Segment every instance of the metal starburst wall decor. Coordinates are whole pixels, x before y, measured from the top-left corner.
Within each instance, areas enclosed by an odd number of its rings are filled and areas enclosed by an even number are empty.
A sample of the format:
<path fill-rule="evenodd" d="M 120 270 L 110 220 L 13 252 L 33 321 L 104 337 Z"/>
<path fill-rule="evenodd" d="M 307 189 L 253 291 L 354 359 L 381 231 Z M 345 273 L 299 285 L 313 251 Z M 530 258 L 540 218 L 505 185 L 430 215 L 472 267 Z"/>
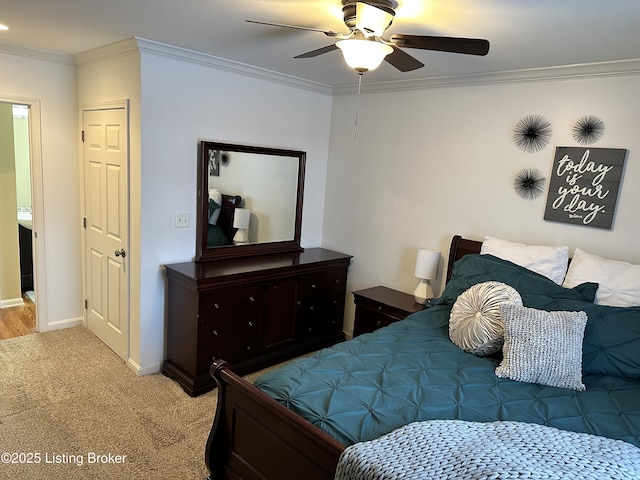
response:
<path fill-rule="evenodd" d="M 604 134 L 605 126 L 603 121 L 598 117 L 590 115 L 591 116 L 585 116 L 578 120 L 572 129 L 573 136 L 577 143 L 584 145 L 591 145 L 601 139 Z"/>
<path fill-rule="evenodd" d="M 550 141 L 552 131 L 550 122 L 540 115 L 529 115 L 519 121 L 514 128 L 513 139 L 517 147 L 523 151 L 531 153 L 538 151 L 545 147 Z"/>
<path fill-rule="evenodd" d="M 514 189 L 519 196 L 527 200 L 532 200 L 539 197 L 544 191 L 545 178 L 539 170 L 535 169 L 523 169 L 516 174 L 514 181 Z"/>

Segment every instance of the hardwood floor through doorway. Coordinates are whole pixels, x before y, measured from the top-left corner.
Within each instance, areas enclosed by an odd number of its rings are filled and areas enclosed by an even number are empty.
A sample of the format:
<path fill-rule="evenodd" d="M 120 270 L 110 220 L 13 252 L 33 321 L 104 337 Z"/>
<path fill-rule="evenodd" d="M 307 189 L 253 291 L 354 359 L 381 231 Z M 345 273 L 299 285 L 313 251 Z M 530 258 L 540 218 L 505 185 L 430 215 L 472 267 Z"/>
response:
<path fill-rule="evenodd" d="M 36 314 L 34 302 L 25 294 L 23 294 L 24 305 L 15 307 L 0 309 L 0 340 L 8 339 L 30 334 L 36 332 Z"/>

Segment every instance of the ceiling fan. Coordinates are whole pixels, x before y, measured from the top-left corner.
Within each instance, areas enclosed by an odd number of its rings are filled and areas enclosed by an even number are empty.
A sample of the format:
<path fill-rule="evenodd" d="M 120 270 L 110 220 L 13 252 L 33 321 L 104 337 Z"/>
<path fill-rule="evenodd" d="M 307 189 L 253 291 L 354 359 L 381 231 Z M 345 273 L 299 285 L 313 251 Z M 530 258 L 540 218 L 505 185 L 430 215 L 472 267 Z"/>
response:
<path fill-rule="evenodd" d="M 403 48 L 409 48 L 485 56 L 489 50 L 489 41 L 482 39 L 418 35 L 394 34 L 387 39 L 383 37 L 384 32 L 390 27 L 395 15 L 396 1 L 392 0 L 342 0 L 342 9 L 345 25 L 351 30 L 347 34 L 299 26 L 278 24 L 251 20 L 245 20 L 251 23 L 318 32 L 339 40 L 330 45 L 295 56 L 294 58 L 310 58 L 339 49 L 343 52 L 346 63 L 360 74 L 377 68 L 383 60 L 404 73 L 421 68 L 424 64 L 404 51 Z"/>

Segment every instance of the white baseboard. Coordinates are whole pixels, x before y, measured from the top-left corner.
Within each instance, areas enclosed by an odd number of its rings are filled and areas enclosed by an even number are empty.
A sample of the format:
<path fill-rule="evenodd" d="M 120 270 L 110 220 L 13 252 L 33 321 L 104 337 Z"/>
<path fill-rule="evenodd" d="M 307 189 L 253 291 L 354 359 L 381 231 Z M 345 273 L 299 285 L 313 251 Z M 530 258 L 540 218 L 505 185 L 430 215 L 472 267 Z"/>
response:
<path fill-rule="evenodd" d="M 23 300 L 22 297 L 12 299 L 0 300 L 0 309 L 13 307 L 25 305 Z"/>
<path fill-rule="evenodd" d="M 44 331 L 48 331 L 69 328 L 75 327 L 83 325 L 83 317 L 77 317 L 79 318 L 65 319 L 47 323 Z"/>
<path fill-rule="evenodd" d="M 156 365 L 152 365 L 144 367 L 140 366 L 130 358 L 129 358 L 126 363 L 129 368 L 138 376 L 142 376 L 146 375 L 159 373 L 161 370 L 161 363 Z"/>

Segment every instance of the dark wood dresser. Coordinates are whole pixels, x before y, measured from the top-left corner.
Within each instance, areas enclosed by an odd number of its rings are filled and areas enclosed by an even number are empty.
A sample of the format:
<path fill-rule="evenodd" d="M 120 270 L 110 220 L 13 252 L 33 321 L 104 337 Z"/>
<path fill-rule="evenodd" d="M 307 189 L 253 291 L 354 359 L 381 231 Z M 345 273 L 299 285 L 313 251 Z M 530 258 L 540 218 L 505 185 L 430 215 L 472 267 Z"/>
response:
<path fill-rule="evenodd" d="M 280 361 L 330 345 L 344 340 L 343 325 L 347 270 L 351 256 L 319 248 L 311 248 L 300 252 L 262 255 L 197 263 L 193 262 L 165 265 L 168 289 L 166 358 L 161 372 L 177 381 L 189 395 L 195 396 L 215 388 L 215 382 L 208 372 L 214 358 L 230 362 L 233 372 L 242 375 Z"/>

